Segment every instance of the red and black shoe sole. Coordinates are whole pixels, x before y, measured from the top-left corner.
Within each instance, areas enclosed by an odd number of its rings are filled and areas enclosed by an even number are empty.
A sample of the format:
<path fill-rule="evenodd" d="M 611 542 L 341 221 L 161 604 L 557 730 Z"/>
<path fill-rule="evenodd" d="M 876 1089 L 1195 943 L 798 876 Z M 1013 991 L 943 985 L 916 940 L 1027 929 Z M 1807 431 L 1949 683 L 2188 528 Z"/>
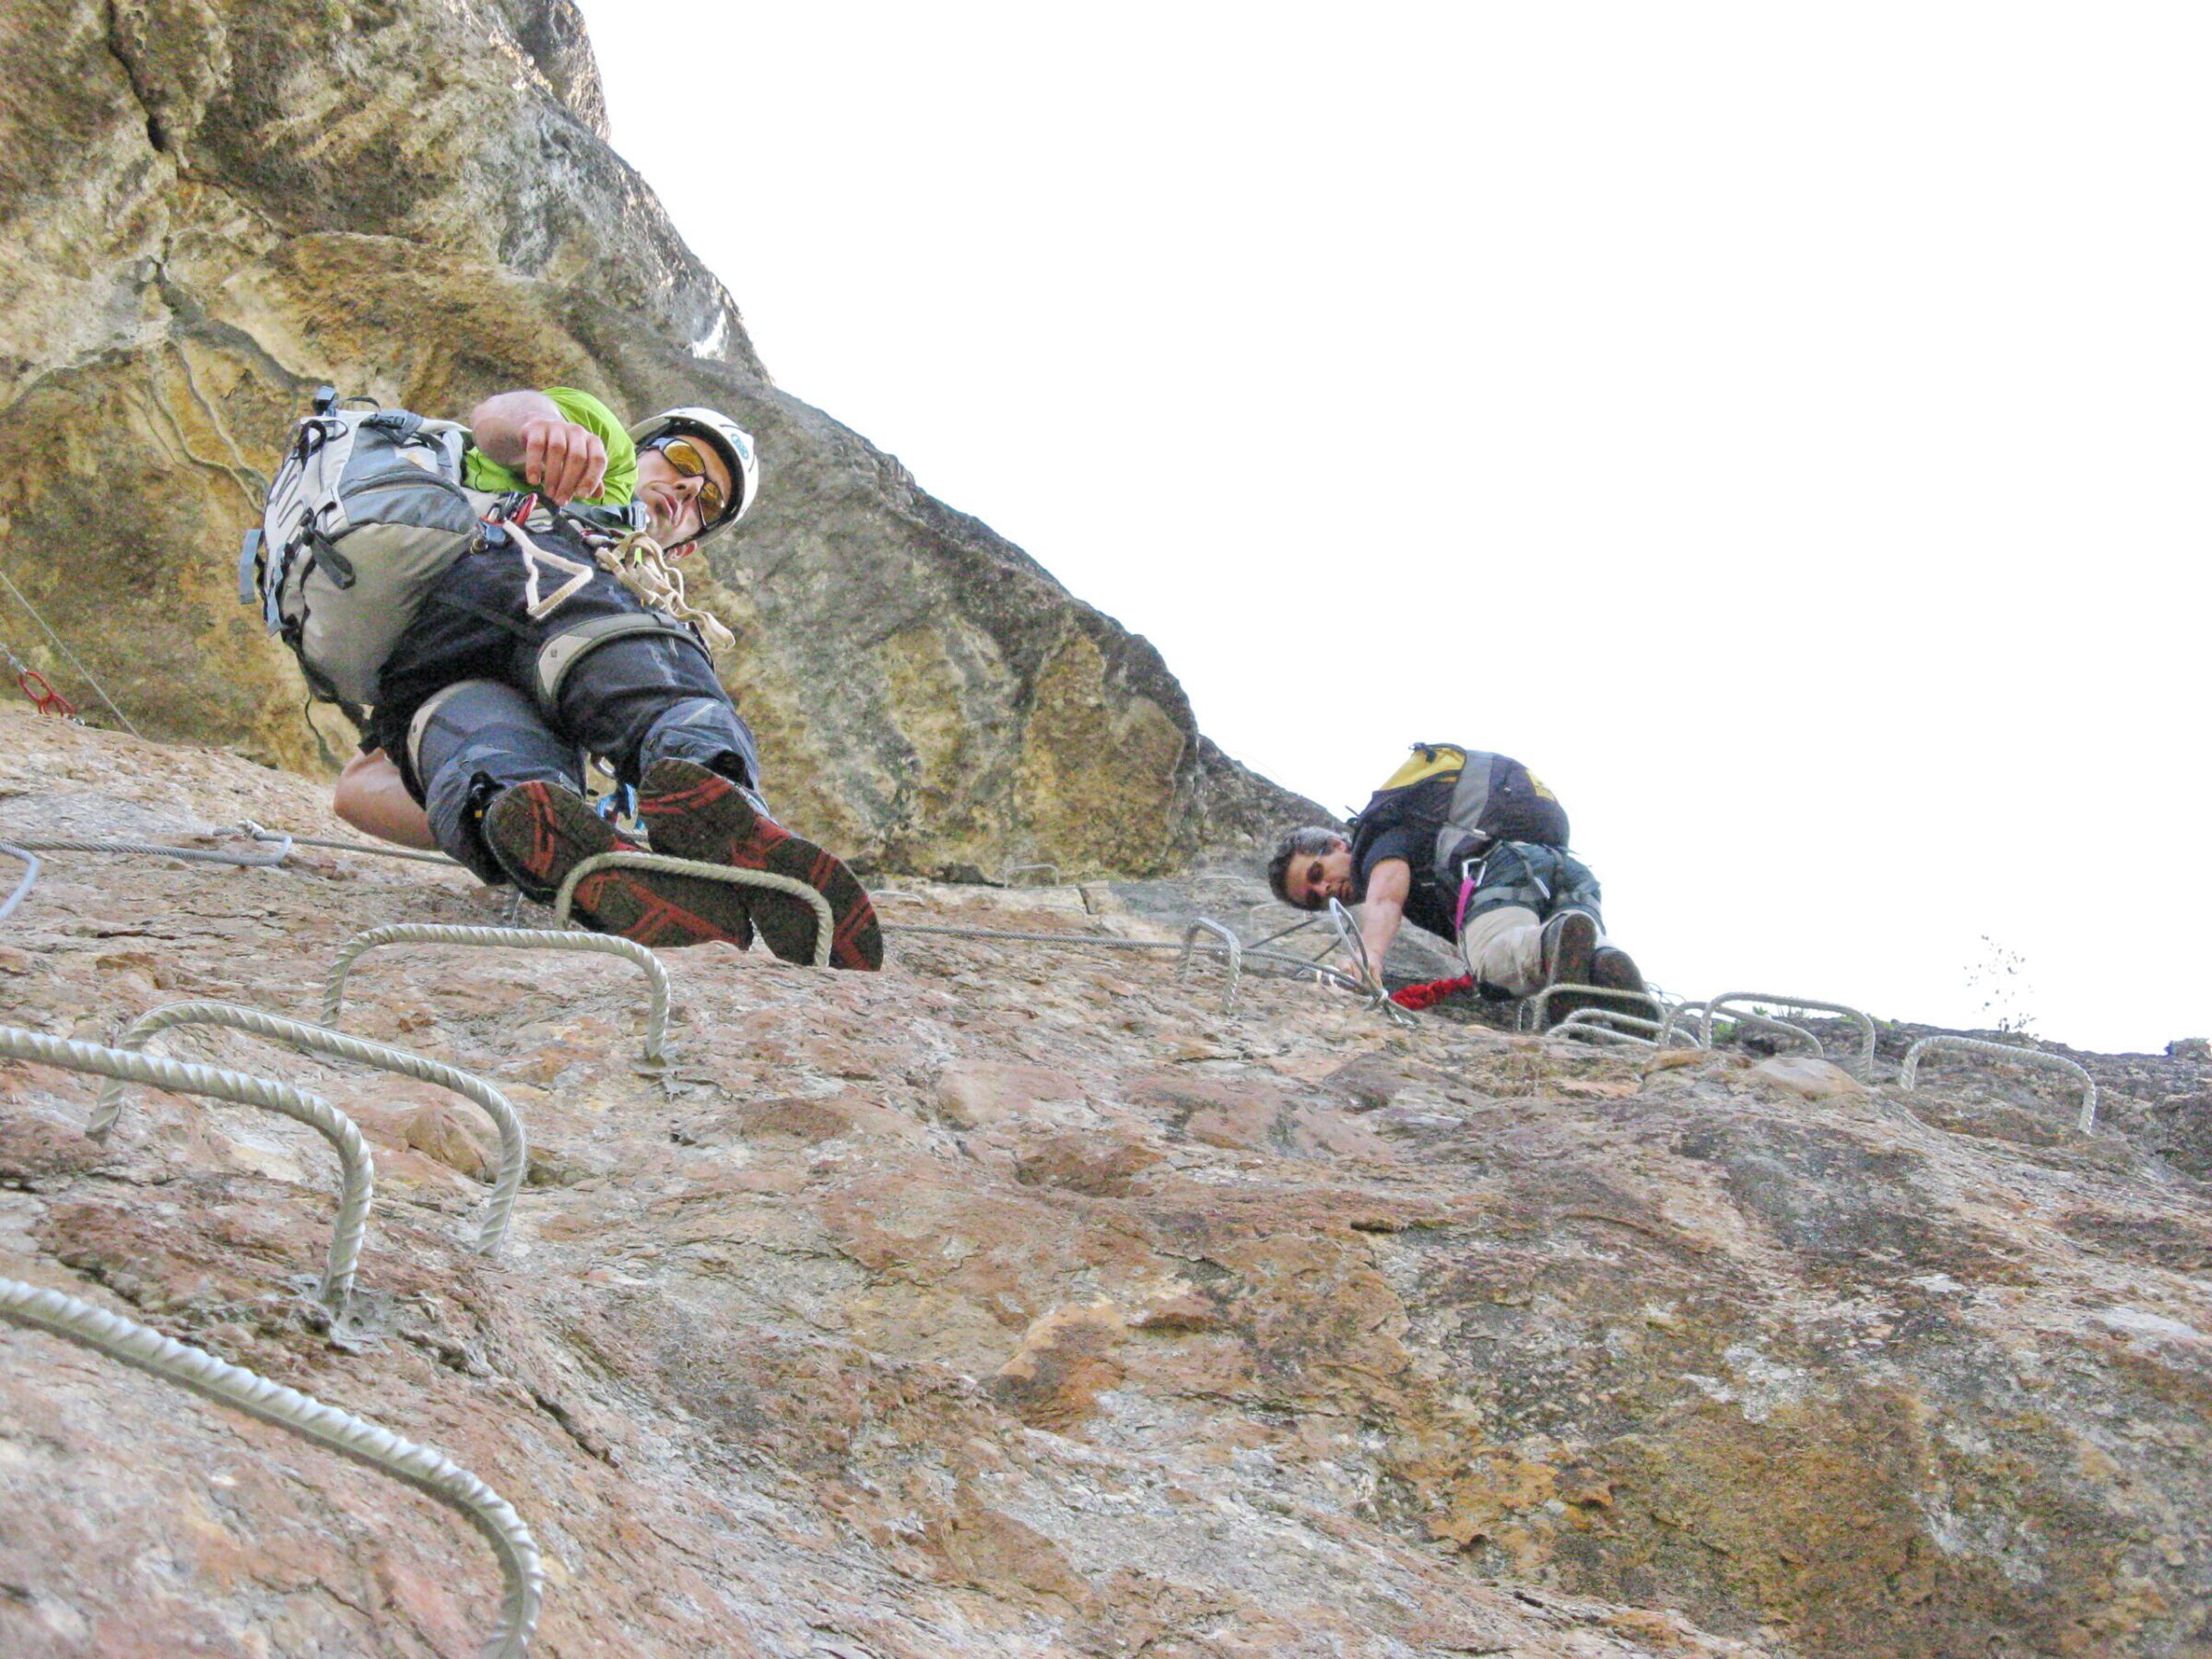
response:
<path fill-rule="evenodd" d="M 754 931 L 742 888 L 655 871 L 610 868 L 585 876 L 573 895 L 573 914 L 595 931 L 628 938 L 653 948 L 671 948 L 719 940 L 748 947 Z M 484 818 L 483 841 L 524 892 L 549 900 L 571 871 L 586 859 L 602 853 L 637 850 L 573 792 L 541 781 L 510 787 L 495 798 Z"/>
<path fill-rule="evenodd" d="M 733 782 L 702 766 L 678 759 L 664 759 L 646 771 L 640 790 L 640 812 L 655 849 L 675 856 L 771 873 L 794 879 L 820 893 L 830 905 L 832 928 L 829 965 L 841 969 L 874 971 L 881 967 L 883 950 L 880 927 L 865 890 L 845 865 L 833 854 L 759 813 Z M 812 963 L 819 918 L 812 906 L 797 897 L 763 889 L 746 889 L 752 918 L 764 942 L 783 961 Z"/>
<path fill-rule="evenodd" d="M 1595 950 L 1598 930 L 1594 917 L 1577 910 L 1560 916 L 1556 933 L 1547 942 L 1551 959 L 1546 965 L 1546 985 L 1588 985 L 1593 956 Z M 1598 1005 L 1601 1000 L 1571 992 L 1551 996 L 1546 1003 L 1545 1027 L 1549 1029 L 1581 1008 Z"/>

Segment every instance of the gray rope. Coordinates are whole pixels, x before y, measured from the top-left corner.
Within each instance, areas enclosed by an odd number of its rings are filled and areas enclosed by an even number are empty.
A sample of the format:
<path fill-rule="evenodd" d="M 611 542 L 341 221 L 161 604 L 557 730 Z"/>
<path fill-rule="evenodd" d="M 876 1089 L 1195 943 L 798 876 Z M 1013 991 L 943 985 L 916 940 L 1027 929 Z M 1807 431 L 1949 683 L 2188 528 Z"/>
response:
<path fill-rule="evenodd" d="M 527 1164 L 527 1134 L 510 1100 L 479 1077 L 417 1053 L 253 1009 L 212 1000 L 194 1000 L 162 1006 L 144 1015 L 116 1040 L 116 1049 L 141 1053 L 154 1033 L 186 1024 L 218 1025 L 268 1038 L 305 1050 L 334 1055 L 439 1086 L 473 1100 L 493 1120 L 500 1141 L 498 1171 L 477 1246 L 480 1254 L 496 1255 L 502 1244 Z M 104 1088 L 85 1133 L 95 1141 L 105 1142 L 120 1115 L 124 1081 L 112 1080 Z"/>
<path fill-rule="evenodd" d="M 22 862 L 26 867 L 22 877 L 5 900 L 0 902 L 0 921 L 11 915 L 29 891 L 41 870 L 41 861 L 29 851 L 11 843 L 0 842 L 0 853 Z"/>
<path fill-rule="evenodd" d="M 500 1625 L 482 1651 L 486 1659 L 522 1659 L 538 1619 L 544 1587 L 539 1551 L 527 1526 L 500 1494 L 439 1452 L 105 1310 L 60 1292 L 0 1277 L 0 1318 L 65 1339 L 336 1452 L 411 1487 L 463 1516 L 489 1542 L 500 1562 L 504 1586 Z"/>
<path fill-rule="evenodd" d="M 1908 1090 L 1915 1088 L 1919 1064 L 1924 1054 L 1930 1052 L 1957 1052 L 2000 1056 L 2008 1061 L 2057 1072 L 2080 1083 L 2083 1094 L 2077 1124 L 2077 1131 L 2086 1135 L 2093 1132 L 2098 1097 L 2097 1085 L 2088 1070 L 2062 1056 L 1983 1040 L 1953 1035 L 1936 1035 L 1922 1039 L 1909 1047 L 1900 1070 L 1900 1086 Z"/>
<path fill-rule="evenodd" d="M 1225 1012 L 1233 1008 L 1242 968 L 1242 948 L 1234 933 L 1222 924 L 1201 917 L 1193 922 L 1184 933 L 1178 970 L 1178 979 L 1187 978 L 1193 961 L 1195 947 L 1201 934 L 1210 933 L 1223 941 L 1229 965 L 1229 977 L 1222 1006 Z"/>
<path fill-rule="evenodd" d="M 1877 1047 L 1877 1027 L 1867 1014 L 1845 1005 L 1799 997 L 1731 992 L 1711 999 L 1706 1005 L 1702 1022 L 1709 1045 L 1712 1024 L 1723 1005 L 1730 1003 L 1763 1004 L 1783 1009 L 1821 1011 L 1843 1016 L 1854 1021 L 1861 1032 L 1860 1053 L 1855 1065 L 1849 1068 L 1861 1078 L 1870 1077 Z"/>
<path fill-rule="evenodd" d="M 651 950 L 632 941 L 602 934 L 398 923 L 367 931 L 352 937 L 342 947 L 323 989 L 321 1024 L 335 1029 L 341 1014 L 346 980 L 356 960 L 367 951 L 384 945 L 406 943 L 532 949 L 557 949 L 612 954 L 631 961 L 647 976 L 650 1001 L 644 1051 L 648 1062 L 663 1061 L 669 1002 L 669 980 L 665 970 Z"/>
<path fill-rule="evenodd" d="M 37 608 L 6 575 L 4 570 L 0 570 L 0 582 L 6 585 L 47 636 L 85 678 L 131 735 L 143 740 L 143 734 L 139 733 L 99 681 L 48 624 Z"/>
<path fill-rule="evenodd" d="M 623 868 L 655 871 L 771 891 L 799 898 L 810 903 L 817 916 L 813 966 L 828 968 L 835 927 L 834 914 L 825 895 L 801 880 L 770 872 L 635 852 L 612 852 L 589 857 L 577 864 L 561 884 L 553 905 L 555 927 L 567 926 L 576 888 L 584 877 L 600 869 Z"/>
<path fill-rule="evenodd" d="M 341 1164 L 341 1198 L 319 1297 L 334 1314 L 343 1317 L 361 1249 L 373 1185 L 372 1156 L 351 1120 L 317 1097 L 274 1079 L 53 1037 L 0 1025 L 0 1055 L 139 1083 L 178 1093 L 198 1095 L 277 1112 L 312 1126 L 334 1146 Z"/>
<path fill-rule="evenodd" d="M 244 832 L 256 841 L 281 841 L 287 844 L 329 849 L 394 858 L 439 864 L 453 867 L 461 867 L 445 853 L 388 846 L 381 846 L 367 842 L 311 837 L 298 837 L 267 830 L 249 818 L 241 825 Z"/>

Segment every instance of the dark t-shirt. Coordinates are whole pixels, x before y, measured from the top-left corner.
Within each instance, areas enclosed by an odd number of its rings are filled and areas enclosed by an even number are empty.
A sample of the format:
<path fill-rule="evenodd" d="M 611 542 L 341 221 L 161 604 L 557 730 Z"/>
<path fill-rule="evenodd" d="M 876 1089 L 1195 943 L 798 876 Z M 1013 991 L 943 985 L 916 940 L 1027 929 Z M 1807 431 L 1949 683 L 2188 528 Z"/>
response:
<path fill-rule="evenodd" d="M 1401 858 L 1410 865 L 1410 887 L 1404 912 L 1407 921 L 1447 940 L 1455 940 L 1454 914 L 1459 896 L 1459 861 L 1482 852 L 1485 840 L 1528 841 L 1564 848 L 1569 841 L 1569 819 L 1554 795 L 1519 762 L 1506 756 L 1473 754 L 1469 763 L 1488 765 L 1488 796 L 1477 825 L 1479 834 L 1458 838 L 1440 867 L 1437 842 L 1459 780 L 1450 774 L 1374 795 L 1356 820 L 1351 844 L 1354 871 L 1362 892 L 1375 866 L 1385 859 Z"/>

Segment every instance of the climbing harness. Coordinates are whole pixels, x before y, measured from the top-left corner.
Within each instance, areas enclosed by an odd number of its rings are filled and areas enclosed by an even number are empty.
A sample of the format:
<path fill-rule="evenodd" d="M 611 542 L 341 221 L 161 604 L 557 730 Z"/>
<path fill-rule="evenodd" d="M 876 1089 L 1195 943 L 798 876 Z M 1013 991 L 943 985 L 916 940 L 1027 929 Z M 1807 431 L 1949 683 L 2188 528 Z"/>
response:
<path fill-rule="evenodd" d="M 143 737 L 97 678 L 53 629 L 26 594 L 0 569 L 0 583 L 7 589 L 67 660 L 92 688 L 124 728 L 134 736 Z M 18 685 L 37 701 L 38 696 L 24 680 L 26 674 L 53 695 L 43 677 L 27 668 L 12 652 L 6 652 L 8 662 L 18 677 Z M 76 719 L 76 707 L 60 699 L 60 711 Z M 41 712 L 49 712 L 41 701 Z"/>
<path fill-rule="evenodd" d="M 366 931 L 348 939 L 339 951 L 322 991 L 321 1025 L 335 1029 L 342 1010 L 346 981 L 355 963 L 367 951 L 383 946 L 406 943 L 543 950 L 547 949 L 591 952 L 618 956 L 635 964 L 649 981 L 649 1008 L 644 1047 L 644 1060 L 656 1065 L 663 1062 L 670 996 L 667 971 L 652 951 L 633 941 L 607 935 L 518 928 L 496 928 L 421 924 L 394 924 Z"/>
<path fill-rule="evenodd" d="M 500 1153 L 490 1202 L 475 1247 L 480 1254 L 497 1255 L 504 1241 L 510 1216 L 528 1164 L 526 1131 L 510 1100 L 483 1079 L 410 1051 L 364 1041 L 331 1030 L 218 1001 L 195 1000 L 162 1006 L 141 1017 L 114 1041 L 115 1050 L 136 1053 L 159 1030 L 188 1024 L 217 1025 L 273 1039 L 302 1050 L 351 1060 L 441 1087 L 472 1100 L 491 1118 L 500 1139 Z M 84 1132 L 89 1139 L 104 1144 L 119 1118 L 125 1080 L 117 1078 L 105 1085 Z"/>
<path fill-rule="evenodd" d="M 319 1098 L 273 1079 L 54 1037 L 0 1025 L 0 1055 L 267 1110 L 309 1124 L 333 1145 L 341 1164 L 341 1196 L 326 1266 L 316 1295 L 338 1323 L 343 1321 L 361 1248 L 373 1186 L 373 1162 L 369 1149 L 353 1121 Z"/>
<path fill-rule="evenodd" d="M 484 1652 L 500 1659 L 522 1659 L 539 1616 L 545 1584 L 538 1549 L 525 1524 L 499 1494 L 435 1449 L 412 1441 L 338 1407 L 332 1406 L 76 1298 L 8 1278 L 0 1278 L 0 1320 L 48 1333 L 260 1419 L 404 1482 L 462 1515 L 489 1542 L 501 1566 L 503 1591 L 500 1623 Z"/>

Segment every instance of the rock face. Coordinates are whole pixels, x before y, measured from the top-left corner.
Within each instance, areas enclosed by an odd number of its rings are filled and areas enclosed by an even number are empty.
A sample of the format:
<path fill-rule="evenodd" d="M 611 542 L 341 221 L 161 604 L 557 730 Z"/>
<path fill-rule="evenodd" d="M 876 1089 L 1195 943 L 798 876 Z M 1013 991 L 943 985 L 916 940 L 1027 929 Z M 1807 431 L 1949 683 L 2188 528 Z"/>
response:
<path fill-rule="evenodd" d="M 439 948 L 372 954 L 354 974 L 345 1026 L 479 1072 L 517 1102 L 533 1145 L 506 1255 L 470 1254 L 489 1141 L 474 1111 L 430 1089 L 208 1029 L 163 1034 L 157 1052 L 290 1077 L 359 1119 L 379 1181 L 351 1345 L 335 1345 L 303 1296 L 329 1239 L 335 1177 L 324 1144 L 282 1118 L 136 1090 L 104 1149 L 80 1135 L 97 1085 L 77 1074 L 0 1060 L 0 1274 L 67 1289 L 442 1448 L 514 1502 L 547 1552 L 543 1654 L 1815 1655 L 2197 1654 L 2212 1638 L 2212 1214 L 2200 1138 L 2212 1066 L 2189 1057 L 2104 1061 L 2099 1130 L 2074 1135 L 2071 1094 L 2046 1075 L 1935 1064 L 1901 1092 L 1888 1033 L 1869 1085 L 1817 1064 L 1722 1051 L 1646 1059 L 1428 1018 L 1406 1032 L 1306 984 L 1249 973 L 1226 1013 L 1218 958 L 1179 982 L 1172 955 L 1051 948 L 912 931 L 949 923 L 1172 939 L 1101 885 L 1000 893 L 919 885 L 886 905 L 890 960 L 880 976 L 819 974 L 717 947 L 675 954 L 674 1065 L 640 1072 L 640 983 L 623 964 Z M 492 1625 L 498 1580 L 477 1540 L 408 1490 L 45 1336 L 0 1329 L 0 1646 L 8 1654 L 462 1653 Z M 499 921 L 504 904 L 454 872 L 311 849 L 255 872 L 58 852 L 0 937 L 0 1022 L 97 1040 L 151 1006 L 209 995 L 303 1016 L 341 939 L 392 920 Z M 0 832 L 157 835 L 254 818 L 303 834 L 330 831 L 315 785 L 230 757 L 144 745 L 0 708 Z"/>
<path fill-rule="evenodd" d="M 149 736 L 221 742 L 280 765 L 325 769 L 351 742 L 335 713 L 302 721 L 303 688 L 287 655 L 235 602 L 236 551 L 286 432 L 319 383 L 432 413 L 464 414 L 484 394 L 512 384 L 578 384 L 634 413 L 691 402 L 727 407 L 760 440 L 767 486 L 746 526 L 718 544 L 705 597 L 739 637 L 723 670 L 760 734 L 771 792 L 792 818 L 871 865 L 925 872 L 1046 861 L 1070 872 L 1161 873 L 1316 810 L 1237 766 L 1198 734 L 1185 697 L 1150 644 L 1079 602 L 1018 548 L 922 492 L 894 459 L 771 383 L 724 288 L 684 248 L 646 185 L 608 147 L 596 66 L 569 0 L 22 0 L 0 25 L 0 564 Z M 0 594 L 0 641 L 81 689 L 13 598 Z"/>

